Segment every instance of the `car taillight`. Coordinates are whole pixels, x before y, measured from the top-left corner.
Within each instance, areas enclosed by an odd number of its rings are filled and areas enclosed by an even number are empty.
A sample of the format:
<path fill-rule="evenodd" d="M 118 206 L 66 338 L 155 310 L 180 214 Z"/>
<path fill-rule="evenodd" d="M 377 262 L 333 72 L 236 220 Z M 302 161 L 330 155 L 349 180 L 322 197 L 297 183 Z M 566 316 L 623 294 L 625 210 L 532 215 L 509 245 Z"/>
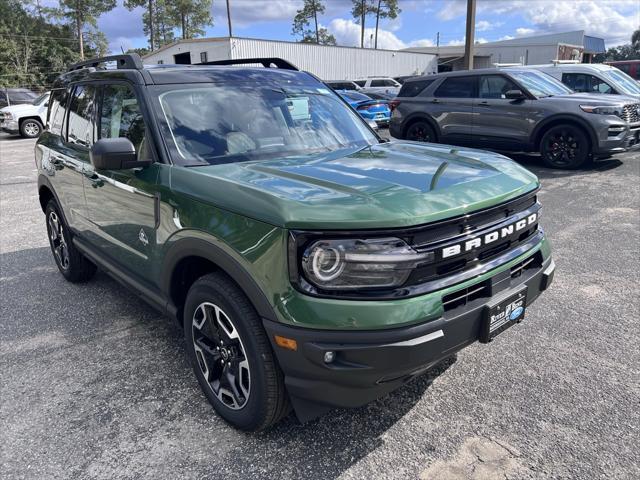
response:
<path fill-rule="evenodd" d="M 400 101 L 398 100 L 390 100 L 388 104 L 391 111 L 393 112 L 393 111 L 400 103 Z"/>
<path fill-rule="evenodd" d="M 358 110 L 369 110 L 375 108 L 381 107 L 381 104 L 374 104 L 372 105 L 367 105 L 359 107 L 358 106 Z"/>

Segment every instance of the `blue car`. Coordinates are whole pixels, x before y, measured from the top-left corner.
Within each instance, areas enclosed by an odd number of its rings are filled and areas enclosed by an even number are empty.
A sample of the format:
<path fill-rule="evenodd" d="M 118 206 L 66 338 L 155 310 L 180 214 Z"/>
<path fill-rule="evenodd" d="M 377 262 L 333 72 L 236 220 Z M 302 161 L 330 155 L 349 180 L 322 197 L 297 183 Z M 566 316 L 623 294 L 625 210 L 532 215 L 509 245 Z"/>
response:
<path fill-rule="evenodd" d="M 358 92 L 346 90 L 341 90 L 336 92 L 355 109 L 365 119 L 375 121 L 378 126 L 387 126 L 390 121 L 391 111 L 387 100 L 375 100 L 368 96 Z"/>

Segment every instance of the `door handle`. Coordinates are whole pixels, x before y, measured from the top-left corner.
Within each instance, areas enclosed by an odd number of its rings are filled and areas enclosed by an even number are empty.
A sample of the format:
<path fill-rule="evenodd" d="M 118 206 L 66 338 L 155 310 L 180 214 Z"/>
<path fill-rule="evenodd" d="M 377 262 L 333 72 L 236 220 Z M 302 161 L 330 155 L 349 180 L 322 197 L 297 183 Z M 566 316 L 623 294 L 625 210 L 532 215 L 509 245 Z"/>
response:
<path fill-rule="evenodd" d="M 60 157 L 55 156 L 51 156 L 50 163 L 55 166 L 59 166 L 63 164 L 63 159 Z"/>
<path fill-rule="evenodd" d="M 434 99 L 430 102 L 436 104 L 441 102 L 437 99 Z"/>
<path fill-rule="evenodd" d="M 484 106 L 487 107 L 491 105 L 486 101 L 482 101 L 484 102 L 480 102 L 476 105 L 480 106 Z"/>

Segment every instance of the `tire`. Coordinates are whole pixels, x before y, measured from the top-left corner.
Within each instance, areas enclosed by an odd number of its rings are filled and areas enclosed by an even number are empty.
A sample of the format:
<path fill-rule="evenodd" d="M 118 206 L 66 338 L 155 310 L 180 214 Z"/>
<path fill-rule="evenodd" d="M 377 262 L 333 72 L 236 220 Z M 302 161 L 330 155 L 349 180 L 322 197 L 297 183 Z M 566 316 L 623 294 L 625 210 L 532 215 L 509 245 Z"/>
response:
<path fill-rule="evenodd" d="M 22 121 L 21 121 L 19 129 L 21 136 L 25 138 L 35 138 L 39 137 L 43 130 L 43 125 L 39 120 L 35 119 L 27 119 Z"/>
<path fill-rule="evenodd" d="M 284 385 L 284 377 L 278 365 L 266 334 L 257 313 L 243 292 L 224 273 L 216 272 L 201 277 L 193 284 L 188 293 L 184 310 L 184 329 L 187 353 L 198 381 L 205 395 L 218 414 L 231 425 L 242 430 L 255 432 L 267 429 L 282 419 L 290 410 L 289 400 Z"/>
<path fill-rule="evenodd" d="M 436 142 L 436 135 L 434 129 L 425 121 L 420 120 L 410 124 L 406 131 L 405 139 L 414 141 L 429 142 Z"/>
<path fill-rule="evenodd" d="M 69 281 L 73 283 L 80 283 L 85 282 L 92 278 L 97 270 L 96 266 L 85 257 L 82 254 L 73 244 L 70 232 L 61 214 L 57 203 L 53 199 L 48 202 L 45 211 L 47 232 L 53 256 L 60 273 Z"/>
<path fill-rule="evenodd" d="M 549 129 L 543 136 L 540 143 L 540 152 L 545 165 L 554 168 L 574 169 L 582 166 L 589 162 L 591 158 L 591 149 L 589 141 L 585 133 L 579 128 L 572 125 L 559 125 Z"/>

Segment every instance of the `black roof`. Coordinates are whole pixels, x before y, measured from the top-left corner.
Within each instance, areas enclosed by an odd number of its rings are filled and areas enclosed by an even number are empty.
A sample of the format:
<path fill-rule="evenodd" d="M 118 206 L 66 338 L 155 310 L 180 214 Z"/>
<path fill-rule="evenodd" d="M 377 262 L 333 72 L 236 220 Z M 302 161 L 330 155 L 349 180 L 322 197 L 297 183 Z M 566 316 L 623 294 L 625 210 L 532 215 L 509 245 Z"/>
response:
<path fill-rule="evenodd" d="M 256 58 L 216 61 L 190 65 L 174 65 L 170 64 L 144 65 L 138 55 L 134 53 L 92 59 L 74 64 L 54 82 L 54 88 L 62 88 L 71 83 L 84 80 L 125 79 L 142 85 L 159 84 L 204 83 L 228 82 L 241 83 L 263 83 L 271 81 L 275 83 L 289 82 L 302 83 L 314 83 L 315 77 L 305 72 L 301 72 L 292 64 L 284 60 L 276 58 Z M 115 68 L 106 68 L 109 63 L 115 64 Z M 245 65 L 262 65 L 262 67 Z"/>

